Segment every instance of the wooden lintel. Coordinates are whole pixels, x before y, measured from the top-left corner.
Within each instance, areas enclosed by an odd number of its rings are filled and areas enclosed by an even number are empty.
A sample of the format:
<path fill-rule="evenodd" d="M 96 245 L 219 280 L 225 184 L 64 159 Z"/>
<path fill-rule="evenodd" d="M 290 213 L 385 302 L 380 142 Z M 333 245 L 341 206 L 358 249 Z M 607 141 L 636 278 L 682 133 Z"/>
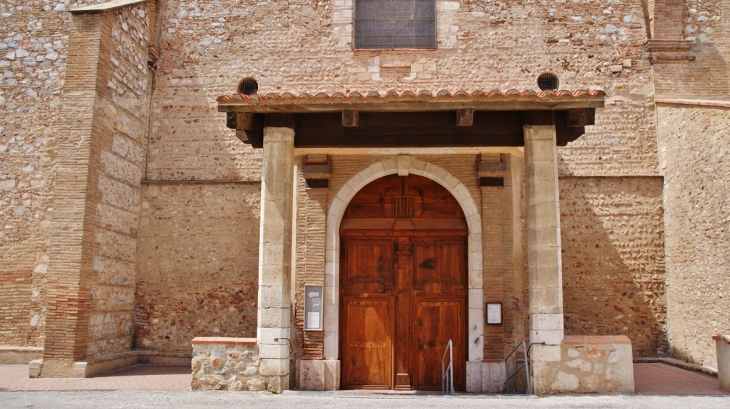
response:
<path fill-rule="evenodd" d="M 461 127 L 465 127 L 472 126 L 473 124 L 474 109 L 470 108 L 463 109 L 458 109 L 456 112 L 456 126 Z"/>
<path fill-rule="evenodd" d="M 591 108 L 585 108 L 581 109 L 572 109 L 567 111 L 567 121 L 566 126 L 571 128 L 578 127 L 582 127 L 596 124 L 595 123 L 595 109 Z"/>
<path fill-rule="evenodd" d="M 342 110 L 342 127 L 359 127 L 359 112 L 356 110 Z"/>
<path fill-rule="evenodd" d="M 471 126 L 455 126 L 454 116 L 456 110 L 435 112 L 358 112 L 358 127 L 345 127 L 342 123 L 342 112 L 294 114 L 252 114 L 249 129 L 238 129 L 237 136 L 254 147 L 261 147 L 263 142 L 263 131 L 265 126 L 290 127 L 295 130 L 295 147 L 304 149 L 321 148 L 390 148 L 413 147 L 433 148 L 442 147 L 518 147 L 524 144 L 523 125 L 545 125 L 554 124 L 559 147 L 576 139 L 585 132 L 585 126 L 569 126 L 569 110 L 520 112 L 516 111 L 484 111 L 474 109 Z M 586 112 L 582 117 L 587 118 L 591 115 Z M 243 121 L 236 116 L 236 124 Z"/>
<path fill-rule="evenodd" d="M 290 113 L 269 113 L 265 115 L 264 127 L 278 127 L 289 128 L 294 129 L 295 123 L 295 115 Z"/>

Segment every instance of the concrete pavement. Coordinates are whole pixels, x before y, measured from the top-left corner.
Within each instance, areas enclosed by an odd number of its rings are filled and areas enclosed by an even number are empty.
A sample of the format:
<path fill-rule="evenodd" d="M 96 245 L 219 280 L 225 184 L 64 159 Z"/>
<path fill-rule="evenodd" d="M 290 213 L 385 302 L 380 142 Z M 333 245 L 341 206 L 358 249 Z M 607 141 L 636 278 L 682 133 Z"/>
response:
<path fill-rule="evenodd" d="M 635 364 L 636 395 L 533 396 L 473 395 L 442 396 L 438 394 L 349 391 L 318 392 L 288 391 L 280 395 L 263 392 L 190 391 L 190 368 L 152 365 L 136 365 L 93 378 L 56 378 L 28 379 L 28 365 L 0 365 L 0 409 L 31 408 L 73 409 L 102 408 L 116 409 L 143 408 L 240 408 L 244 407 L 267 408 L 349 408 L 383 409 L 387 408 L 420 409 L 449 407 L 470 408 L 642 408 L 730 408 L 730 393 L 721 390 L 716 378 L 661 364 Z"/>
<path fill-rule="evenodd" d="M 324 409 L 328 408 L 369 409 L 384 409 L 388 408 L 409 409 L 452 408 L 466 409 L 475 408 L 585 408 L 598 409 L 602 408 L 681 409 L 695 408 L 712 409 L 727 409 L 730 405 L 730 398 L 723 396 L 680 396 L 598 395 L 531 397 L 509 397 L 502 395 L 465 395 L 453 397 L 443 397 L 439 395 L 347 394 L 328 392 L 286 392 L 280 395 L 274 395 L 267 392 L 255 392 L 249 393 L 209 391 L 57 391 L 47 392 L 0 392 L 0 407 L 11 409 L 93 409 L 171 408 L 182 409 L 205 408 L 225 409 L 232 408 L 249 408 Z"/>

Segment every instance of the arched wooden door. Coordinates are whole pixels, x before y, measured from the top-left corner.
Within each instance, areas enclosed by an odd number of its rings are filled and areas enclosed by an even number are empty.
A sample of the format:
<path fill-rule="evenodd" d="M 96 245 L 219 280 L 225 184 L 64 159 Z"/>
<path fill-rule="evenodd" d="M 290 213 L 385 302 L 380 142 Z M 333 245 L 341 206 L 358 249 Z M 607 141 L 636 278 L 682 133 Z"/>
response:
<path fill-rule="evenodd" d="M 393 175 L 376 180 L 361 190 L 350 202 L 341 225 L 340 295 L 342 388 L 441 390 L 441 359 L 450 338 L 453 343 L 455 389 L 463 390 L 465 386 L 467 299 L 467 229 L 464 215 L 458 203 L 446 189 L 429 179 L 414 175 L 403 177 Z"/>

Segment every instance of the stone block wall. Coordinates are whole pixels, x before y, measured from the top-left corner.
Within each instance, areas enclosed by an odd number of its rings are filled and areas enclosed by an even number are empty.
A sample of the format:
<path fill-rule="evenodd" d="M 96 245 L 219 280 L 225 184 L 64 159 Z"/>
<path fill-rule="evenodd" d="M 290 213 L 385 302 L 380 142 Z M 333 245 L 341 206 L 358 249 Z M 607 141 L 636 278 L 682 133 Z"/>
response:
<path fill-rule="evenodd" d="M 162 352 L 190 352 L 190 339 L 199 336 L 255 337 L 257 324 L 258 258 L 260 187 L 259 183 L 182 183 L 150 182 L 143 185 L 138 250 L 138 262 L 139 272 L 136 283 L 136 334 L 134 342 L 135 349 Z"/>
<path fill-rule="evenodd" d="M 150 6 L 146 3 L 111 10 L 102 14 L 103 19 L 94 125 L 93 137 L 97 141 L 91 152 L 89 199 L 93 201 L 91 221 L 95 227 L 94 238 L 95 251 L 90 279 L 89 343 L 84 357 L 92 358 L 131 350 L 134 327 L 134 289 L 141 186 L 146 151 L 151 75 L 147 65 L 151 23 Z"/>
<path fill-rule="evenodd" d="M 260 391 L 269 389 L 268 382 L 270 377 L 261 374 L 261 362 L 255 338 L 201 337 L 197 337 L 192 340 L 193 355 L 192 364 L 192 377 L 191 386 L 193 390 L 201 390 Z"/>
<path fill-rule="evenodd" d="M 0 333 L 0 345 L 40 346 L 44 344 L 48 311 L 49 266 L 51 255 L 52 220 L 58 209 L 54 204 L 57 170 L 64 168 L 62 135 L 70 129 L 64 122 L 69 114 L 77 121 L 93 110 L 91 105 L 83 105 L 83 98 L 69 98 L 78 109 L 75 113 L 64 104 L 64 96 L 75 95 L 74 82 L 80 79 L 95 87 L 96 81 L 86 68 L 97 69 L 97 45 L 83 49 L 88 55 L 80 61 L 74 58 L 74 46 L 69 43 L 81 29 L 70 10 L 99 2 L 94 0 L 66 1 L 45 1 L 32 0 L 25 2 L 5 2 L 0 5 L 0 106 L 3 114 L 0 120 L 0 224 L 0 309 L 8 324 Z M 129 38 L 129 31 L 115 37 L 112 41 L 125 42 L 124 49 L 111 50 L 108 54 L 122 67 L 101 67 L 100 72 L 109 74 L 110 86 L 115 86 L 111 104 L 125 106 L 120 97 L 128 101 L 142 99 L 142 111 L 133 110 L 145 124 L 149 91 L 145 56 L 137 73 L 126 63 L 131 54 L 139 52 L 130 44 L 147 41 L 147 28 L 131 21 L 144 20 L 148 13 L 138 14 L 147 7 L 139 4 L 135 15 L 127 17 L 126 26 L 137 38 Z M 93 33 L 87 33 L 85 46 L 100 39 Z M 135 90 L 130 92 L 119 86 L 122 80 Z M 121 75 L 114 84 L 112 70 Z M 146 42 L 140 49 L 146 56 Z M 105 83 L 99 90 L 104 95 Z"/>
<path fill-rule="evenodd" d="M 140 187 L 147 130 L 150 78 L 146 62 L 149 39 L 149 14 L 144 3 L 97 13 L 76 12 L 70 20 L 67 77 L 65 83 L 58 152 L 49 268 L 47 275 L 47 321 L 42 376 L 68 376 L 71 362 L 124 352 L 131 348 L 133 321 L 134 264 L 136 257 L 136 235 Z"/>
<path fill-rule="evenodd" d="M 625 335 L 630 338 L 635 356 L 660 356 L 669 353 L 666 324 L 667 314 L 667 300 L 665 282 L 662 179 L 657 177 L 587 178 L 573 177 L 560 177 L 561 240 L 562 246 L 564 317 L 566 335 Z"/>
<path fill-rule="evenodd" d="M 685 0 L 673 6 L 679 14 L 671 21 L 664 20 L 664 24 L 671 25 L 671 32 L 653 37 L 662 40 L 685 40 L 690 42 L 691 48 L 688 52 L 674 54 L 684 60 L 653 64 L 655 90 L 657 99 L 672 98 L 683 98 L 717 100 L 726 100 L 730 95 L 730 74 L 728 60 L 730 53 L 730 22 L 723 14 L 726 5 L 721 1 Z M 691 61 L 685 57 L 692 57 Z"/>
<path fill-rule="evenodd" d="M 548 378 L 548 390 L 534 392 L 544 393 L 634 393 L 633 364 L 630 341 L 626 336 L 566 336 L 560 348 L 560 362 L 551 364 L 549 370 L 540 373 Z"/>
<path fill-rule="evenodd" d="M 45 338 L 46 308 L 46 275 L 49 263 L 50 238 L 57 157 L 57 144 L 62 118 L 62 91 L 65 79 L 71 15 L 65 2 L 30 0 L 23 2 L 3 2 L 0 6 L 0 162 L 0 313 L 5 319 L 0 334 L 0 345 L 29 346 L 42 347 Z M 94 2 L 87 0 L 78 3 L 82 4 Z"/>
<path fill-rule="evenodd" d="M 666 233 L 667 316 L 673 355 L 677 358 L 716 369 L 715 345 L 710 336 L 719 333 L 725 333 L 730 326 L 730 290 L 730 203 L 727 196 L 730 191 L 730 123 L 730 106 L 669 105 L 663 104 L 658 106 L 658 135 L 660 158 L 660 169 L 664 175 L 664 191 L 663 196 L 665 211 L 664 221 Z"/>

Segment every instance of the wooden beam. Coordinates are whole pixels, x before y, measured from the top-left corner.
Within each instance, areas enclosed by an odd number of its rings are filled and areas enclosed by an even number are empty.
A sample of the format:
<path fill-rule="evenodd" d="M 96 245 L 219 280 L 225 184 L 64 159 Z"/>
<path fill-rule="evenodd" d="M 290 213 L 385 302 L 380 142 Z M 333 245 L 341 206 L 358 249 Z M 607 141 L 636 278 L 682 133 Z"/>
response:
<path fill-rule="evenodd" d="M 255 114 L 250 122 L 249 129 L 237 132 L 242 134 L 238 137 L 254 147 L 262 147 L 264 126 L 292 126 L 295 131 L 295 148 L 359 148 L 446 147 L 464 148 L 469 147 L 518 147 L 524 145 L 523 125 L 526 119 L 535 124 L 555 124 L 558 146 L 563 146 L 581 136 L 585 132 L 585 127 L 567 127 L 568 119 L 568 111 L 541 111 L 530 113 L 515 111 L 474 111 L 472 126 L 454 126 L 454 111 L 444 112 L 391 112 L 385 113 L 359 112 L 359 127 L 343 127 L 342 112 L 297 114 Z"/>
<path fill-rule="evenodd" d="M 265 115 L 264 127 L 281 127 L 294 129 L 295 123 L 295 115 L 288 113 L 270 113 Z"/>
<path fill-rule="evenodd" d="M 572 109 L 567 111 L 567 127 L 582 127 L 591 125 L 595 125 L 595 108 L 584 108 L 582 109 Z"/>
<path fill-rule="evenodd" d="M 359 112 L 355 110 L 342 110 L 341 125 L 344 127 L 359 127 Z"/>
<path fill-rule="evenodd" d="M 226 115 L 226 126 L 230 129 L 235 129 L 238 131 L 243 131 L 253 129 L 262 129 L 264 122 L 264 115 L 239 112 L 228 112 Z"/>
<path fill-rule="evenodd" d="M 470 108 L 466 108 L 464 109 L 460 109 L 456 111 L 456 127 L 469 127 L 473 125 L 474 109 Z"/>
<path fill-rule="evenodd" d="M 547 111 L 534 110 L 530 111 L 524 111 L 524 125 L 551 125 L 555 124 L 554 116 L 552 111 Z"/>

